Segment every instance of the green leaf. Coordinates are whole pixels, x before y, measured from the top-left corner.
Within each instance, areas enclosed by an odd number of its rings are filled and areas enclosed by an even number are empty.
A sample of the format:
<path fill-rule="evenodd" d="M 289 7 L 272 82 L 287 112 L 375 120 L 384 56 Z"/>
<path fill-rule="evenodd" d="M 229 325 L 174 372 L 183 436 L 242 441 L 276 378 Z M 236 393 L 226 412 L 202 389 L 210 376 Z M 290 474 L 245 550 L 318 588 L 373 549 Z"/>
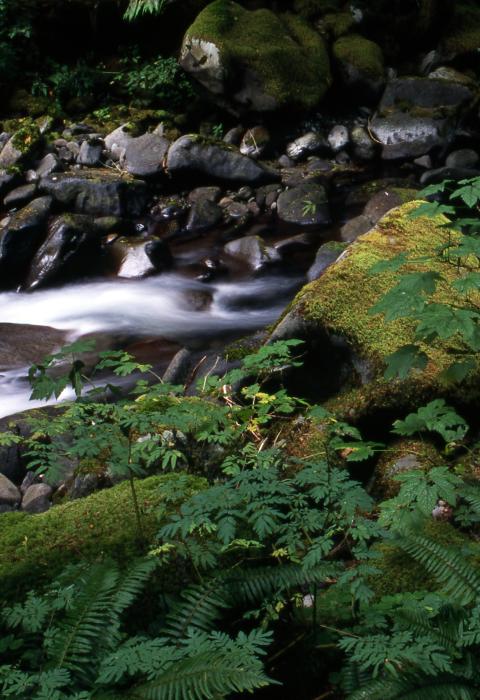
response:
<path fill-rule="evenodd" d="M 411 413 L 403 420 L 395 420 L 393 432 L 403 436 L 410 436 L 425 431 L 431 431 L 439 433 L 445 440 L 446 442 L 450 442 L 462 439 L 468 430 L 468 426 L 462 417 L 460 417 L 452 407 L 448 406 L 443 399 L 436 399 L 425 406 L 420 408 L 416 413 Z"/>
<path fill-rule="evenodd" d="M 386 358 L 387 368 L 384 373 L 385 379 L 393 379 L 397 378 L 405 380 L 412 369 L 424 370 L 428 362 L 428 357 L 417 345 L 410 344 L 402 347 L 390 355 Z"/>

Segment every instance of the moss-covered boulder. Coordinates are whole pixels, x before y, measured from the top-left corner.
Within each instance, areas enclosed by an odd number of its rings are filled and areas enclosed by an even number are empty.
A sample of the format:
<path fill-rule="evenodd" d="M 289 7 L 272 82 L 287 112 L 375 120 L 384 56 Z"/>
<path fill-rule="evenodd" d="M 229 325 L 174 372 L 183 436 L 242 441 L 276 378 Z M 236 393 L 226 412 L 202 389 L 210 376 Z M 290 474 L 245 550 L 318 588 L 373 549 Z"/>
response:
<path fill-rule="evenodd" d="M 380 498 L 392 498 L 397 495 L 400 489 L 400 482 L 394 477 L 416 470 L 428 471 L 432 468 L 443 465 L 445 460 L 432 443 L 424 440 L 402 439 L 392 444 L 380 458 L 375 468 L 374 495 Z"/>
<path fill-rule="evenodd" d="M 440 375 L 451 363 L 451 346 L 447 343 L 422 348 L 429 359 L 424 371 L 417 371 L 404 381 L 388 381 L 384 379 L 385 357 L 413 341 L 415 323 L 407 319 L 386 323 L 383 316 L 370 314 L 370 309 L 398 282 L 398 273 L 388 272 L 372 275 L 370 270 L 377 261 L 389 259 L 404 251 L 415 257 L 432 256 L 425 266 L 415 265 L 415 270 L 426 269 L 454 276 L 455 270 L 435 260 L 436 250 L 456 234 L 441 226 L 444 220 L 427 218 L 411 219 L 409 213 L 418 206 L 418 202 L 409 202 L 391 211 L 368 233 L 358 238 L 319 279 L 305 286 L 297 295 L 286 314 L 277 325 L 272 337 L 276 339 L 284 337 L 303 337 L 314 341 L 323 348 L 331 347 L 331 352 L 322 349 L 322 358 L 332 356 L 332 364 L 318 369 L 327 377 L 335 373 L 345 376 L 349 364 L 351 388 L 331 402 L 331 407 L 351 419 L 371 410 L 382 408 L 408 409 L 445 391 Z M 452 385 L 448 390 L 452 398 L 468 399 L 473 396 L 475 378 L 471 377 L 468 386 Z M 453 302 L 452 293 L 448 291 L 438 295 L 438 300 Z M 342 363 L 340 367 L 334 367 L 334 354 L 340 354 Z"/>
<path fill-rule="evenodd" d="M 474 54 L 480 50 L 480 8 L 476 2 L 458 2 L 456 4 L 452 20 L 449 24 L 442 43 L 442 49 L 447 58 L 451 59 L 457 56 L 462 56 L 468 54 Z"/>
<path fill-rule="evenodd" d="M 234 103 L 238 106 L 260 112 L 289 107 L 308 109 L 319 103 L 330 83 L 329 59 L 322 37 L 305 23 L 301 18 L 291 15 L 278 15 L 266 9 L 247 11 L 237 3 L 227 0 L 216 0 L 202 11 L 187 31 L 181 49 L 180 62 L 184 69 L 197 79 L 208 91 L 219 98 L 232 98 Z"/>
<path fill-rule="evenodd" d="M 2 514 L 0 532 L 0 593 L 4 596 L 13 592 L 35 587 L 57 575 L 65 565 L 81 560 L 92 561 L 104 556 L 115 558 L 125 562 L 140 555 L 154 540 L 161 520 L 174 505 L 171 501 L 166 506 L 164 498 L 167 488 L 170 492 L 176 486 L 183 499 L 205 487 L 205 480 L 184 474 L 171 474 L 134 481 L 141 514 L 142 530 L 141 537 L 138 529 L 130 485 L 126 482 L 84 498 L 56 506 L 44 513 L 34 516 L 19 512 Z"/>
<path fill-rule="evenodd" d="M 362 91 L 364 99 L 366 94 L 373 98 L 379 94 L 385 83 L 385 72 L 383 54 L 381 49 L 376 43 L 356 34 L 340 37 L 333 45 L 333 52 L 343 83 L 347 87 Z"/>

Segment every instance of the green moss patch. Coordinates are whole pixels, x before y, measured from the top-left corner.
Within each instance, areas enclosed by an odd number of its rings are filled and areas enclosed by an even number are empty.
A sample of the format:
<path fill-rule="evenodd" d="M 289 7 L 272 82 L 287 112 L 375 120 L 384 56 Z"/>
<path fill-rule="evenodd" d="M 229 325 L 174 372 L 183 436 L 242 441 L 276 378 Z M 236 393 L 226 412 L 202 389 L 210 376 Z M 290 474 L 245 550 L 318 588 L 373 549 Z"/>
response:
<path fill-rule="evenodd" d="M 475 52 L 480 50 L 480 8 L 477 4 L 456 3 L 452 22 L 448 26 L 443 44 L 443 48 L 448 55 L 455 56 Z"/>
<path fill-rule="evenodd" d="M 139 537 L 130 487 L 126 482 L 83 498 L 57 506 L 42 514 L 32 515 L 19 512 L 0 514 L 0 591 L 4 595 L 38 586 L 56 576 L 66 564 L 82 560 L 92 561 L 104 556 L 127 561 L 140 555 L 147 544 L 154 541 L 160 519 L 168 512 L 163 502 L 162 487 L 172 486 L 177 480 L 184 491 L 183 498 L 204 487 L 206 482 L 202 479 L 184 474 L 174 474 L 151 477 L 135 481 L 138 500 L 142 513 L 143 538 Z"/>
<path fill-rule="evenodd" d="M 187 31 L 186 37 L 211 42 L 219 49 L 222 66 L 228 76 L 234 77 L 247 71 L 257 77 L 265 94 L 274 99 L 277 106 L 294 106 L 308 109 L 318 104 L 331 82 L 329 59 L 322 37 L 300 18 L 292 15 L 277 15 L 266 9 L 247 11 L 237 3 L 226 0 L 216 0 L 202 11 Z"/>
<path fill-rule="evenodd" d="M 333 53 L 336 59 L 342 64 L 347 64 L 352 66 L 362 75 L 367 76 L 373 79 L 379 79 L 383 78 L 384 72 L 384 63 L 382 50 L 377 44 L 359 35 L 353 34 L 338 39 L 333 46 Z"/>

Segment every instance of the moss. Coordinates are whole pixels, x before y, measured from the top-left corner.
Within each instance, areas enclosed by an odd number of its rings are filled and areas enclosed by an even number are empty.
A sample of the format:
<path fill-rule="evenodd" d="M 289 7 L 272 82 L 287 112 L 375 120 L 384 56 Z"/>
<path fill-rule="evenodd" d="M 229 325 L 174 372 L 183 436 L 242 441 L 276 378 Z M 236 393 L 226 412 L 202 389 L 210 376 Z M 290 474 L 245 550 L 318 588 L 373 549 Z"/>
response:
<path fill-rule="evenodd" d="M 21 89 L 15 92 L 8 102 L 8 111 L 14 114 L 35 118 L 47 114 L 52 111 L 52 100 L 47 97 L 35 96 L 31 95 L 28 91 Z"/>
<path fill-rule="evenodd" d="M 294 0 L 293 6 L 294 12 L 303 18 L 309 20 L 313 19 L 327 13 L 336 13 L 342 3 L 338 0 Z"/>
<path fill-rule="evenodd" d="M 352 13 L 350 12 L 340 12 L 338 13 L 332 13 L 325 15 L 319 28 L 325 31 L 335 39 L 337 39 L 348 33 L 355 24 Z"/>
<path fill-rule="evenodd" d="M 342 64 L 352 65 L 361 74 L 367 76 L 373 79 L 381 79 L 384 75 L 384 63 L 382 50 L 376 43 L 356 34 L 346 36 L 342 37 L 336 41 L 333 47 L 333 53 L 336 59 Z"/>
<path fill-rule="evenodd" d="M 257 351 L 261 346 L 264 338 L 254 337 L 248 337 L 246 338 L 241 338 L 231 343 L 224 348 L 223 354 L 225 359 L 230 362 L 241 360 L 245 357 Z"/>
<path fill-rule="evenodd" d="M 379 405 L 397 405 L 403 396 L 404 401 L 410 403 L 443 389 L 440 382 L 440 374 L 451 362 L 451 351 L 454 347 L 453 341 L 422 348 L 429 359 L 426 369 L 403 382 L 386 382 L 383 378 L 384 358 L 401 347 L 413 342 L 415 325 L 413 321 L 404 319 L 386 323 L 383 316 L 369 314 L 370 310 L 398 280 L 398 274 L 390 272 L 373 275 L 369 272 L 376 262 L 391 258 L 404 250 L 414 257 L 429 256 L 433 258 L 424 265 L 415 265 L 415 270 L 426 269 L 439 272 L 451 280 L 455 278 L 455 269 L 435 260 L 436 250 L 456 234 L 440 226 L 443 220 L 426 218 L 411 220 L 408 214 L 418 206 L 418 202 L 410 202 L 388 213 L 373 230 L 357 239 L 340 261 L 331 267 L 317 280 L 304 287 L 291 305 L 292 312 L 299 314 L 305 319 L 312 335 L 338 336 L 344 339 L 355 354 L 367 363 L 370 376 L 364 385 L 348 396 L 335 399 L 334 403 L 343 403 L 343 411 L 358 413 L 358 405 L 365 407 L 375 402 Z M 465 386 L 452 386 L 451 393 L 467 399 Z M 435 295 L 438 301 L 453 301 L 451 290 Z M 470 395 L 474 390 L 474 383 L 470 381 Z"/>
<path fill-rule="evenodd" d="M 377 597 L 420 590 L 434 591 L 439 589 L 439 583 L 420 564 L 397 546 L 389 544 L 380 544 L 373 549 L 380 555 L 374 562 L 375 567 L 379 570 L 379 574 L 371 577 L 369 583 Z M 454 550 L 458 553 L 463 552 L 467 561 L 476 568 L 480 568 L 480 546 L 461 533 L 448 523 L 431 519 L 426 521 L 421 533 L 439 544 Z"/>
<path fill-rule="evenodd" d="M 40 130 L 39 130 L 38 125 L 30 120 L 23 120 L 19 129 L 15 133 L 12 138 L 12 144 L 21 154 L 27 154 L 37 145 L 41 138 Z"/>
<path fill-rule="evenodd" d="M 443 48 L 446 54 L 453 56 L 476 52 L 480 51 L 480 9 L 476 4 L 464 3 L 456 3 L 453 18 L 448 27 L 447 35 L 443 43 Z"/>
<path fill-rule="evenodd" d="M 94 560 L 102 556 L 109 556 L 125 561 L 138 556 L 144 545 L 139 540 L 135 515 L 129 483 L 124 483 L 96 493 L 88 497 L 56 506 L 43 514 L 33 515 L 18 512 L 1 514 L 0 547 L 0 590 L 3 595 L 42 584 L 46 580 L 52 579 L 65 565 L 80 560 Z M 182 491 L 186 497 L 191 493 L 204 487 L 205 481 L 197 477 L 171 474 L 136 481 L 137 496 L 143 513 L 142 519 L 145 541 L 152 543 L 158 528 L 158 519 L 167 512 L 162 503 L 162 487 L 182 478 Z"/>
<path fill-rule="evenodd" d="M 251 11 L 246 10 L 236 3 L 225 0 L 216 0 L 202 11 L 188 30 L 186 36 L 198 38 L 214 43 L 220 50 L 222 64 L 229 75 L 247 70 L 259 77 L 265 95 L 273 97 L 278 106 L 294 106 L 308 109 L 318 104 L 331 82 L 329 58 L 322 38 L 300 18 L 293 15 L 277 15 L 266 9 Z"/>
<path fill-rule="evenodd" d="M 445 460 L 432 443 L 424 440 L 401 439 L 391 445 L 380 458 L 375 468 L 375 480 L 374 495 L 384 499 L 396 496 L 400 488 L 400 484 L 394 477 L 402 473 L 416 469 L 423 469 L 427 471 L 433 467 L 444 464 Z"/>

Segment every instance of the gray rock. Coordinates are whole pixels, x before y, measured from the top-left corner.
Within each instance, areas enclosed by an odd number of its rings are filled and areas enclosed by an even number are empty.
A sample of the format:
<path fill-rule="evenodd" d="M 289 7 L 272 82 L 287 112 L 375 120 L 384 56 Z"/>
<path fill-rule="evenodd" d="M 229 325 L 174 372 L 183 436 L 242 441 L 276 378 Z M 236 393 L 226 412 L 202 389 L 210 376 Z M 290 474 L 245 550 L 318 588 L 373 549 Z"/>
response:
<path fill-rule="evenodd" d="M 453 151 L 448 156 L 445 162 L 446 167 L 453 168 L 473 168 L 479 164 L 479 156 L 477 152 L 472 149 L 465 148 Z"/>
<path fill-rule="evenodd" d="M 99 479 L 97 475 L 92 473 L 85 474 L 81 474 L 75 477 L 71 485 L 68 487 L 67 492 L 69 498 L 73 500 L 86 497 L 91 494 L 99 488 Z"/>
<path fill-rule="evenodd" d="M 223 140 L 226 143 L 232 145 L 239 146 L 243 136 L 244 132 L 244 128 L 242 126 L 238 126 L 231 129 L 224 135 Z"/>
<path fill-rule="evenodd" d="M 264 154 L 270 143 L 270 135 L 267 129 L 261 126 L 256 126 L 248 129 L 244 135 L 240 144 L 240 151 L 242 154 L 250 157 L 256 159 L 260 157 Z"/>
<path fill-rule="evenodd" d="M 208 199 L 198 199 L 193 205 L 189 213 L 186 225 L 186 230 L 191 233 L 202 233 L 214 227 L 222 221 L 223 217 L 223 212 L 221 207 L 216 203 Z"/>
<path fill-rule="evenodd" d="M 303 226 L 322 225 L 330 224 L 331 220 L 329 208 L 325 189 L 322 185 L 310 184 L 302 184 L 282 192 L 277 199 L 277 211 L 279 219 L 286 222 Z"/>
<path fill-rule="evenodd" d="M 50 223 L 46 240 L 40 247 L 34 257 L 31 266 L 25 285 L 27 289 L 32 290 L 57 281 L 69 281 L 79 275 L 94 271 L 91 264 L 92 256 L 98 255 L 99 243 L 93 224 L 92 218 L 84 215 L 60 215 Z"/>
<path fill-rule="evenodd" d="M 35 253 L 45 234 L 47 220 L 52 204 L 52 198 L 47 196 L 35 199 L 22 209 L 15 213 L 0 231 L 0 288 L 7 289 L 17 286 L 22 280 Z"/>
<path fill-rule="evenodd" d="M 240 259 L 253 269 L 258 270 L 266 265 L 279 260 L 279 255 L 274 249 L 267 247 L 262 239 L 258 236 L 247 236 L 242 238 L 236 239 L 226 244 L 224 247 L 225 252 L 231 256 Z"/>
<path fill-rule="evenodd" d="M 333 152 L 337 153 L 343 149 L 348 145 L 350 139 L 349 134 L 348 128 L 343 125 L 335 125 L 331 130 L 328 135 L 327 140 Z"/>
<path fill-rule="evenodd" d="M 151 177 L 163 172 L 163 165 L 170 143 L 166 138 L 158 134 L 152 133 L 146 133 L 139 137 L 130 139 L 127 144 L 123 161 L 123 165 L 126 171 L 136 177 Z"/>
<path fill-rule="evenodd" d="M 314 261 L 307 273 L 308 282 L 319 278 L 327 268 L 337 260 L 346 248 L 346 244 L 334 241 L 330 241 L 320 246 L 318 250 Z"/>
<path fill-rule="evenodd" d="M 21 499 L 21 495 L 18 489 L 4 474 L 0 474 L 0 505 L 15 507 L 20 503 Z"/>
<path fill-rule="evenodd" d="M 302 233 L 282 240 L 274 244 L 274 248 L 283 256 L 293 253 L 297 251 L 301 251 L 311 246 L 312 244 L 312 235 L 307 233 Z"/>
<path fill-rule="evenodd" d="M 34 472 L 28 470 L 20 486 L 20 491 L 22 495 L 24 495 L 28 488 L 35 483 L 37 483 L 37 477 Z"/>
<path fill-rule="evenodd" d="M 399 104 L 404 105 L 405 109 L 417 108 L 432 110 L 435 114 L 440 110 L 444 113 L 448 111 L 454 112 L 471 101 L 474 95 L 471 89 L 466 85 L 453 81 L 439 79 L 408 77 L 391 81 L 387 86 L 380 102 L 379 111 L 383 113 L 398 109 Z"/>
<path fill-rule="evenodd" d="M 132 138 L 130 133 L 128 123 L 120 126 L 106 136 L 104 140 L 106 148 L 112 160 L 117 161 L 122 161 L 125 155 L 125 152 L 128 145 Z"/>
<path fill-rule="evenodd" d="M 349 243 L 353 242 L 357 238 L 370 230 L 374 226 L 370 218 L 362 214 L 350 220 L 340 228 L 340 237 L 341 241 Z"/>
<path fill-rule="evenodd" d="M 427 169 L 431 169 L 432 167 L 432 159 L 428 154 L 414 159 L 414 164 L 422 168 Z"/>
<path fill-rule="evenodd" d="M 383 189 L 373 195 L 364 208 L 363 215 L 368 218 L 371 224 L 375 224 L 389 211 L 405 202 L 405 199 L 397 192 L 387 189 Z"/>
<path fill-rule="evenodd" d="M 119 277 L 130 278 L 142 278 L 155 273 L 170 266 L 172 258 L 168 247 L 165 242 L 153 236 L 143 239 L 139 239 L 122 237 L 115 240 L 108 249 L 114 262 Z"/>
<path fill-rule="evenodd" d="M 448 179 L 457 181 L 460 180 L 474 178 L 480 176 L 480 169 L 468 168 L 453 168 L 443 167 L 436 169 L 427 171 L 423 173 L 420 179 L 420 183 L 424 186 L 441 182 Z"/>
<path fill-rule="evenodd" d="M 30 184 L 24 185 L 14 189 L 4 198 L 4 205 L 8 208 L 14 208 L 22 206 L 34 198 L 37 190 L 37 186 L 34 182 Z"/>
<path fill-rule="evenodd" d="M 78 164 L 88 167 L 94 167 L 100 164 L 104 145 L 103 139 L 95 136 L 85 139 L 82 143 L 76 160 Z"/>
<path fill-rule="evenodd" d="M 30 134 L 24 134 L 21 129 L 12 135 L 3 147 L 0 153 L 0 169 L 7 169 L 13 166 L 23 163 L 30 158 L 38 146 L 40 138 L 40 133 L 38 128 L 32 128 Z"/>
<path fill-rule="evenodd" d="M 51 507 L 51 503 L 50 499 L 52 494 L 52 488 L 46 484 L 40 483 L 38 484 L 33 484 L 27 488 L 22 500 L 21 507 L 22 510 L 29 513 L 36 514 L 47 511 Z"/>
<path fill-rule="evenodd" d="M 167 160 L 167 168 L 169 173 L 174 176 L 181 175 L 201 174 L 231 182 L 245 182 L 253 185 L 274 181 L 278 179 L 277 173 L 270 171 L 250 158 L 241 154 L 238 150 L 221 142 L 213 142 L 195 134 L 181 136 L 169 149 Z"/>
<path fill-rule="evenodd" d="M 351 131 L 351 140 L 353 144 L 353 148 L 354 156 L 360 160 L 367 161 L 374 159 L 376 155 L 377 148 L 374 141 L 371 138 L 366 128 L 357 124 Z"/>
<path fill-rule="evenodd" d="M 37 177 L 40 178 L 46 177 L 51 174 L 58 171 L 61 167 L 60 162 L 57 156 L 52 153 L 47 153 L 42 159 L 37 166 L 36 171 Z"/>
<path fill-rule="evenodd" d="M 445 141 L 447 125 L 446 120 L 412 116 L 402 113 L 397 113 L 385 118 L 376 117 L 371 124 L 371 130 L 378 142 L 383 146 L 382 153 L 382 159 L 389 160 L 403 158 L 412 158 L 427 154 L 436 146 L 442 145 Z"/>
<path fill-rule="evenodd" d="M 321 134 L 312 131 L 305 134 L 287 145 L 286 149 L 286 153 L 289 158 L 294 161 L 299 161 L 307 156 L 320 151 L 326 148 L 326 142 Z"/>
<path fill-rule="evenodd" d="M 92 169 L 88 170 L 53 174 L 41 180 L 40 185 L 40 190 L 50 195 L 59 203 L 70 208 L 76 213 L 104 216 L 135 217 L 142 214 L 147 203 L 148 193 L 144 182 L 102 169 Z"/>
<path fill-rule="evenodd" d="M 188 198 L 189 202 L 194 203 L 201 200 L 207 200 L 211 202 L 217 203 L 220 199 L 222 194 L 220 187 L 212 186 L 208 187 L 200 187 L 196 188 L 189 193 Z"/>
<path fill-rule="evenodd" d="M 39 361 L 46 355 L 64 345 L 67 337 L 65 332 L 46 326 L 9 323 L 0 323 L 0 372 L 23 367 Z"/>

